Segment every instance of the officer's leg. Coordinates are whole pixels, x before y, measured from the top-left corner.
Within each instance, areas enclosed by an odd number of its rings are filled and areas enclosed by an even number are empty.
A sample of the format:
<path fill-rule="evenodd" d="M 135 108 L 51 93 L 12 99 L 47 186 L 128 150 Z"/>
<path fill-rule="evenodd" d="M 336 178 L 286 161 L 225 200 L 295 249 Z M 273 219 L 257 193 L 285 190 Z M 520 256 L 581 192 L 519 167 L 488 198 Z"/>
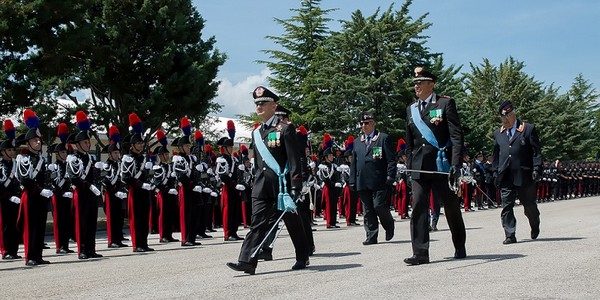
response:
<path fill-rule="evenodd" d="M 535 200 L 535 184 L 530 184 L 519 189 L 518 193 L 520 201 L 523 203 L 524 208 L 524 212 L 528 219 L 532 230 L 539 230 L 540 219 L 539 217 L 540 213 L 538 209 L 537 204 Z"/>
<path fill-rule="evenodd" d="M 309 252 L 309 246 L 306 234 L 302 226 L 302 222 L 299 215 L 296 213 L 289 212 L 284 215 L 283 220 L 285 224 L 287 230 L 294 246 L 297 261 L 302 261 L 306 262 L 308 260 Z"/>
<path fill-rule="evenodd" d="M 389 189 L 382 189 L 384 190 L 374 191 L 373 198 L 373 203 L 375 211 L 381 223 L 383 228 L 387 231 L 394 231 L 394 220 L 386 200 Z"/>
<path fill-rule="evenodd" d="M 414 255 L 422 257 L 429 257 L 429 239 L 430 241 L 429 232 L 429 201 L 431 186 L 431 182 L 428 180 L 420 179 L 412 180 L 412 190 L 413 194 L 412 211 L 410 226 L 411 237 L 413 253 Z"/>
<path fill-rule="evenodd" d="M 374 193 L 369 190 L 362 190 L 364 191 L 359 191 L 360 199 L 363 206 L 364 222 L 364 226 L 366 233 L 366 242 L 374 243 L 377 242 L 378 232 L 378 227 L 379 225 L 377 216 L 375 211 L 374 204 Z"/>
<path fill-rule="evenodd" d="M 255 257 L 251 257 L 267 234 L 273 225 L 273 217 L 277 218 L 278 216 L 275 206 L 275 199 L 254 198 L 252 201 L 252 213 L 250 231 L 246 236 L 242 245 L 238 261 L 251 264 L 256 265 L 257 261 Z"/>
<path fill-rule="evenodd" d="M 451 191 L 446 180 L 444 179 L 435 181 L 432 185 L 432 189 L 434 196 L 434 200 L 443 199 L 443 202 L 446 219 L 452 235 L 452 239 L 454 247 L 459 250 L 465 248 L 466 232 L 465 227 L 460 208 L 459 201 L 455 193 Z"/>
<path fill-rule="evenodd" d="M 514 210 L 513 210 L 517 194 L 515 190 L 511 183 L 511 187 L 505 186 L 500 188 L 501 197 L 502 201 L 502 208 L 501 217 L 502 225 L 504 229 L 506 237 L 515 237 L 516 225 L 516 219 L 514 215 Z"/>

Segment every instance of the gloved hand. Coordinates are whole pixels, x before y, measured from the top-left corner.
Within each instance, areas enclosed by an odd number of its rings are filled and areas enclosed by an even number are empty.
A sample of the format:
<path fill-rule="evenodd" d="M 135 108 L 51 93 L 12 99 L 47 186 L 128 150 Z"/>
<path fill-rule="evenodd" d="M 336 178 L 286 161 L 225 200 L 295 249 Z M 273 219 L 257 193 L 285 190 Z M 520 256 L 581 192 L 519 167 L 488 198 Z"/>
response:
<path fill-rule="evenodd" d="M 237 189 L 235 190 L 244 191 L 246 189 L 244 185 L 240 184 L 237 184 L 235 188 Z"/>
<path fill-rule="evenodd" d="M 206 187 L 202 189 L 203 193 L 211 194 L 213 192 L 210 188 Z"/>
<path fill-rule="evenodd" d="M 115 193 L 115 196 L 120 199 L 124 199 L 127 198 L 127 193 L 119 191 Z"/>
<path fill-rule="evenodd" d="M 217 193 L 213 191 L 214 192 L 212 192 L 209 194 L 213 197 L 217 197 L 219 195 Z"/>
<path fill-rule="evenodd" d="M 152 186 L 148 183 L 143 183 L 142 185 L 142 189 L 150 191 L 151 189 L 152 191 Z"/>
<path fill-rule="evenodd" d="M 342 183 L 338 182 L 337 182 L 333 185 L 336 187 L 341 188 L 342 187 Z"/>
<path fill-rule="evenodd" d="M 178 191 L 175 189 L 169 189 L 168 194 L 174 195 L 178 195 Z"/>
<path fill-rule="evenodd" d="M 13 196 L 12 196 L 9 200 L 14 203 L 16 204 L 20 204 L 21 200 L 19 197 Z"/>
<path fill-rule="evenodd" d="M 305 199 L 302 197 L 301 197 L 299 192 L 295 189 L 291 189 L 290 194 L 290 195 L 294 202 L 301 202 Z"/>
<path fill-rule="evenodd" d="M 73 196 L 72 192 L 66 192 L 64 193 L 63 193 L 62 197 L 67 198 L 68 198 L 72 199 L 73 197 Z"/>
<path fill-rule="evenodd" d="M 194 187 L 193 190 L 195 192 L 201 193 L 202 191 L 202 187 L 198 185 Z"/>
<path fill-rule="evenodd" d="M 40 195 L 46 198 L 49 198 L 53 196 L 53 192 L 51 190 L 47 189 L 42 189 L 42 192 L 41 190 Z"/>
<path fill-rule="evenodd" d="M 144 166 L 145 169 L 148 170 L 152 169 L 153 163 L 151 162 L 146 162 Z"/>
<path fill-rule="evenodd" d="M 541 179 L 541 172 L 539 172 L 536 170 L 535 169 L 532 173 L 532 178 L 534 182 L 539 182 Z"/>
<path fill-rule="evenodd" d="M 460 173 L 460 166 L 452 166 L 449 171 L 449 180 L 453 185 L 457 186 L 461 183 L 457 182 L 459 181 Z"/>
<path fill-rule="evenodd" d="M 93 193 L 97 196 L 100 196 L 101 195 L 101 191 L 94 185 L 92 183 L 89 188 L 92 193 Z"/>
<path fill-rule="evenodd" d="M 96 169 L 100 169 L 101 170 L 105 168 L 105 163 L 103 162 L 96 162 L 94 165 L 94 166 Z"/>
<path fill-rule="evenodd" d="M 238 170 L 243 171 L 245 171 L 245 165 L 241 164 L 239 165 L 238 166 Z"/>

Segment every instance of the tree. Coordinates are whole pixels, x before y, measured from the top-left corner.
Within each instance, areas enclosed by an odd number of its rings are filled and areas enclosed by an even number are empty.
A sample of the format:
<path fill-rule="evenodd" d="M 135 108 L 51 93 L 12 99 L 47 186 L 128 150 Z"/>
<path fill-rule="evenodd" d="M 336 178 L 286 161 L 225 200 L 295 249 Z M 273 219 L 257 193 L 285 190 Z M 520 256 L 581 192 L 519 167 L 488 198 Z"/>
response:
<path fill-rule="evenodd" d="M 4 113 L 37 103 L 44 106 L 55 107 L 57 97 L 68 97 L 79 107 L 89 109 L 96 124 L 107 126 L 111 123 L 119 125 L 123 132 L 127 127 L 127 114 L 137 111 L 147 128 L 156 128 L 164 122 L 175 124 L 180 117 L 187 114 L 196 124 L 210 112 L 220 108 L 211 99 L 215 96 L 219 82 L 214 81 L 219 66 L 224 63 L 225 56 L 214 48 L 215 38 L 201 39 L 204 21 L 189 0 L 158 0 L 136 1 L 98 0 L 70 1 L 42 0 L 31 2 L 16 1 L 2 1 L 0 8 L 0 17 L 7 21 L 0 24 L 0 32 L 8 34 L 1 41 L 0 92 L 3 99 L 11 100 L 5 105 L 0 107 Z M 77 102 L 72 92 L 89 88 L 91 96 L 84 104 Z"/>
<path fill-rule="evenodd" d="M 330 33 L 327 24 L 330 20 L 326 15 L 334 9 L 320 9 L 320 0 L 301 0 L 301 8 L 291 9 L 296 15 L 288 19 L 281 19 L 275 18 L 276 23 L 283 27 L 284 33 L 280 36 L 267 36 L 284 50 L 264 50 L 270 57 L 271 61 L 258 61 L 265 64 L 273 72 L 268 81 L 274 89 L 281 93 L 280 98 L 280 104 L 294 112 L 293 119 L 303 124 L 310 120 L 306 115 L 307 111 L 303 104 L 304 96 L 308 88 L 307 79 L 312 72 L 319 67 L 315 62 L 316 51 L 328 37 Z"/>

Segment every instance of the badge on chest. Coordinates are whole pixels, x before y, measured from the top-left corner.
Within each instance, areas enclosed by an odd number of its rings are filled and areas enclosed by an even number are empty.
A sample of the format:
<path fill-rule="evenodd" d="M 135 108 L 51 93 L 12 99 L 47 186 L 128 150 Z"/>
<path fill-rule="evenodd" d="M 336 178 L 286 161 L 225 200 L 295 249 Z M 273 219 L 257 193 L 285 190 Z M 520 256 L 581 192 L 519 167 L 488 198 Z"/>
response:
<path fill-rule="evenodd" d="M 280 131 L 276 131 L 268 134 L 267 139 L 267 146 L 271 148 L 278 147 L 281 145 L 281 133 Z"/>

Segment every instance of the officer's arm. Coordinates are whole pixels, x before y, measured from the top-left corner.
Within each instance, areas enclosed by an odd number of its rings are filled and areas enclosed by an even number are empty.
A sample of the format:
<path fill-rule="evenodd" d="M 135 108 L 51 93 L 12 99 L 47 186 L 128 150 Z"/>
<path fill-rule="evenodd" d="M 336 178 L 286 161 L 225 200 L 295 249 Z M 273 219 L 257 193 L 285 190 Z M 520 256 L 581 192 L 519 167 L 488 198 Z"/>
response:
<path fill-rule="evenodd" d="M 454 99 L 449 99 L 448 102 L 446 112 L 446 117 L 448 125 L 450 137 L 449 137 L 452 143 L 452 166 L 460 166 L 462 161 L 462 148 L 464 143 L 463 139 L 463 135 L 462 128 L 460 122 L 459 117 Z"/>
<path fill-rule="evenodd" d="M 406 126 L 406 152 L 407 158 L 406 165 L 407 169 L 413 169 L 412 164 L 412 154 L 414 146 L 414 135 L 412 131 L 412 126 L 410 126 L 411 113 L 410 106 L 410 104 L 407 109 Z"/>
<path fill-rule="evenodd" d="M 542 170 L 542 161 L 541 146 L 539 138 L 535 126 L 529 125 L 533 127 L 529 138 L 532 149 L 533 159 L 533 168 L 539 172 L 543 171 Z"/>
<path fill-rule="evenodd" d="M 390 142 L 389 141 L 389 136 L 385 136 L 387 137 L 382 141 L 383 147 L 383 155 L 387 162 L 387 176 L 386 181 L 392 182 L 396 177 L 397 169 L 394 152 Z"/>
<path fill-rule="evenodd" d="M 357 174 L 356 167 L 357 169 L 356 162 L 356 151 L 355 153 L 356 145 L 356 141 L 354 141 L 354 146 L 352 152 L 352 159 L 350 163 L 350 167 L 349 184 L 350 186 L 354 186 L 356 183 L 356 178 Z"/>
<path fill-rule="evenodd" d="M 293 190 L 299 191 L 302 187 L 302 168 L 300 164 L 300 157 L 302 153 L 299 148 L 296 138 L 296 133 L 294 124 L 288 124 L 283 132 L 283 136 L 288 162 L 289 171 L 291 182 L 291 186 Z"/>
<path fill-rule="evenodd" d="M 494 173 L 498 172 L 499 158 L 499 145 L 497 142 L 497 134 L 498 133 L 494 132 L 494 140 L 493 157 L 492 164 L 491 168 Z"/>

